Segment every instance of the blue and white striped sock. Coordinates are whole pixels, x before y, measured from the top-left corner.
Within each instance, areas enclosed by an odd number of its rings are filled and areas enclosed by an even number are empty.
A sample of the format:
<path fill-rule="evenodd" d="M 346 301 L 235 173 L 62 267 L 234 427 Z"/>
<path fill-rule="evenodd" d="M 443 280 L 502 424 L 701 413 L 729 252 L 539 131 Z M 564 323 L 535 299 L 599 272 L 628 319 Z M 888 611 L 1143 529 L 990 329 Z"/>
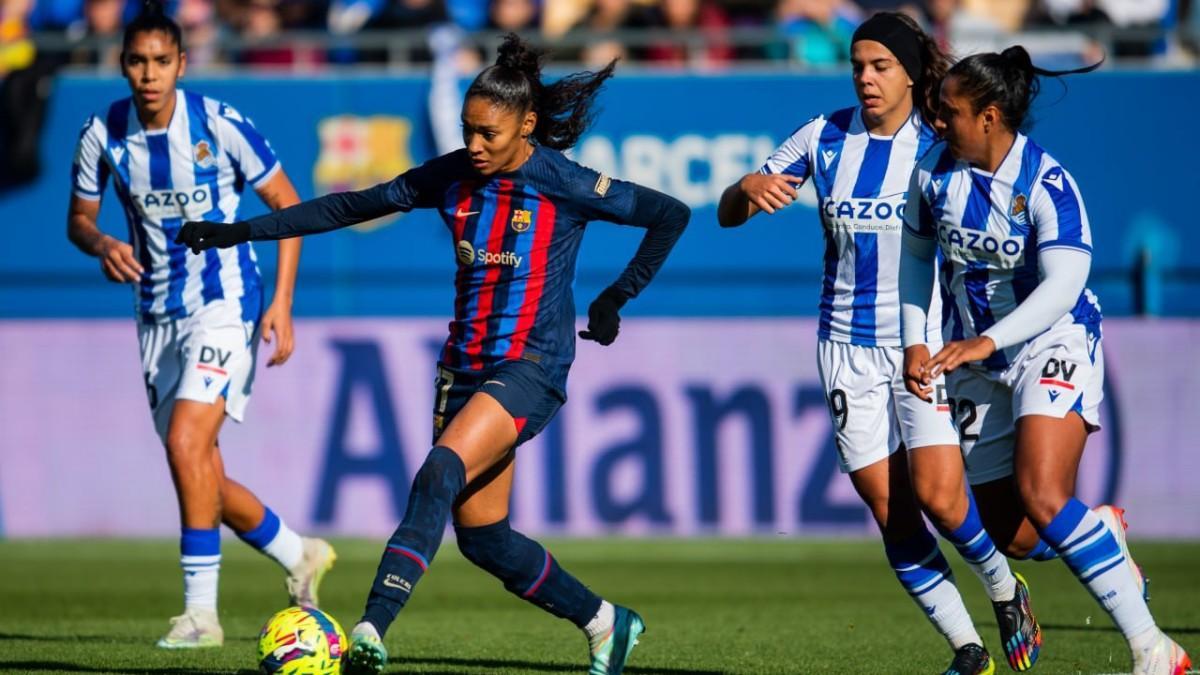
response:
<path fill-rule="evenodd" d="M 1044 539 L 1039 539 L 1038 542 L 1032 550 L 1025 555 L 1023 559 L 1044 562 L 1058 559 L 1058 553 L 1046 543 Z"/>
<path fill-rule="evenodd" d="M 918 534 L 904 541 L 895 543 L 885 542 L 885 551 L 893 569 L 904 588 L 922 609 L 938 631 L 944 636 L 954 651 L 971 643 L 982 645 L 982 641 L 964 605 L 948 563 L 938 548 L 935 538 L 923 528 Z"/>
<path fill-rule="evenodd" d="M 237 535 L 245 542 L 280 564 L 285 570 L 292 571 L 303 559 L 303 542 L 300 536 L 286 525 L 270 508 L 266 507 L 263 519 L 254 529 Z"/>
<path fill-rule="evenodd" d="M 185 609 L 202 609 L 215 611 L 217 606 L 217 595 L 220 563 L 221 559 L 219 529 L 199 529 L 183 527 L 181 538 L 181 564 L 184 574 Z"/>
<path fill-rule="evenodd" d="M 1040 533 L 1046 542 L 1057 551 L 1067 565 L 1110 615 L 1128 641 L 1156 626 L 1131 569 L 1114 535 L 1095 514 L 1073 497 Z"/>
<path fill-rule="evenodd" d="M 942 536 L 948 541 L 953 544 L 967 564 L 983 583 L 989 598 L 994 602 L 1010 601 L 1016 593 L 1016 582 L 1006 558 L 998 551 L 982 524 L 973 495 L 968 488 L 968 510 L 963 522 L 953 530 L 938 529 Z"/>

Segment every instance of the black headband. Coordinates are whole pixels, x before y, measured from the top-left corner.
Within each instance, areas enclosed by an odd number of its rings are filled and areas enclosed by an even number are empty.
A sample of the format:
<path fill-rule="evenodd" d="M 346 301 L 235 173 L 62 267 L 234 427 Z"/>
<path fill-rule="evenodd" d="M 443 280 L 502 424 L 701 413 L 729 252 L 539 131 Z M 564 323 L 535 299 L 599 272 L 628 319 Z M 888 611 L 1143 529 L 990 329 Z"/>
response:
<path fill-rule="evenodd" d="M 891 51 L 904 68 L 910 79 L 917 83 L 923 73 L 921 44 L 917 33 L 900 19 L 891 14 L 881 13 L 873 16 L 859 26 L 853 34 L 852 43 L 862 40 L 872 40 L 881 43 Z"/>

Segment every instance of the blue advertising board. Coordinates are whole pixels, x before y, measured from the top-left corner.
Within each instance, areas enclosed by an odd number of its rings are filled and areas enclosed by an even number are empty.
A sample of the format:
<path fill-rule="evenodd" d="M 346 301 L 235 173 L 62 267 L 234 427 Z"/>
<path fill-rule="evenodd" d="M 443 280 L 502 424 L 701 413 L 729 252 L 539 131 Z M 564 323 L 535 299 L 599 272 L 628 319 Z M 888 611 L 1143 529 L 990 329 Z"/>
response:
<path fill-rule="evenodd" d="M 854 103 L 849 75 L 618 75 L 603 92 L 597 124 L 573 152 L 578 160 L 611 175 L 640 182 L 677 196 L 693 207 L 693 223 L 655 284 L 627 312 L 653 316 L 803 316 L 815 314 L 821 265 L 821 235 L 814 207 L 799 205 L 736 230 L 719 229 L 714 207 L 724 186 L 757 167 L 776 144 L 807 119 Z M 1200 315 L 1200 265 L 1186 254 L 1200 246 L 1189 203 L 1200 185 L 1200 172 L 1191 164 L 1200 153 L 1200 139 L 1177 131 L 1173 112 L 1200 98 L 1200 73 L 1194 72 L 1103 72 L 1047 84 L 1035 110 L 1034 137 L 1077 176 L 1094 230 L 1095 260 L 1091 284 L 1109 315 L 1129 314 L 1133 307 L 1133 270 L 1141 255 L 1163 274 L 1154 289 L 1154 308 L 1167 315 Z M 252 119 L 271 141 L 303 197 L 377 184 L 435 154 L 426 78 L 336 74 L 299 79 L 255 76 L 185 78 L 182 86 L 228 102 Z M 117 317 L 130 315 L 129 292 L 103 281 L 96 262 L 80 254 L 65 238 L 70 165 L 82 122 L 128 92 L 122 79 L 69 75 L 57 79 L 42 138 L 43 173 L 31 187 L 0 194 L 0 217 L 8 244 L 0 250 L 0 317 Z M 305 244 L 295 310 L 304 316 L 447 316 L 451 307 L 453 252 L 446 230 L 431 213 L 413 213 L 385 222 L 310 239 Z M 592 226 L 582 250 L 576 296 L 582 305 L 617 275 L 638 243 L 638 230 L 600 223 Z M 110 194 L 102 211 L 101 227 L 120 237 L 127 231 L 119 207 Z M 273 268 L 274 246 L 259 246 L 259 257 L 268 276 Z M 244 200 L 243 217 L 262 212 L 262 204 L 251 195 Z"/>

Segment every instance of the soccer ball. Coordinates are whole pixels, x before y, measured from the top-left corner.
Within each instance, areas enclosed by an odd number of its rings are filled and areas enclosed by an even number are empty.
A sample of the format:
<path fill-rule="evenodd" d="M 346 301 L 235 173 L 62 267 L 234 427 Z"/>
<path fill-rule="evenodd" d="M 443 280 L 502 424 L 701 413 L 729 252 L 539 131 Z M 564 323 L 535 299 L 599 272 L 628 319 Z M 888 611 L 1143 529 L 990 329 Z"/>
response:
<path fill-rule="evenodd" d="M 269 619 L 260 632 L 258 651 L 259 666 L 263 673 L 286 675 L 339 675 L 341 671 L 341 659 L 346 640 L 343 630 L 333 618 L 320 610 L 312 607 L 291 607 L 279 612 Z"/>

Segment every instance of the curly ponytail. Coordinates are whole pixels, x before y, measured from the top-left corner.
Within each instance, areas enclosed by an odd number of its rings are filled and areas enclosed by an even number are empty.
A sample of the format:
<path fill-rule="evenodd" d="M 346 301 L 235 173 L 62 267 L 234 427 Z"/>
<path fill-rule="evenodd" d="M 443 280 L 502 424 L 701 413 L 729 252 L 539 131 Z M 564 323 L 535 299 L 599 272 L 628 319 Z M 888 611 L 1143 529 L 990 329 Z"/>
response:
<path fill-rule="evenodd" d="M 1102 64 L 1103 60 L 1082 68 L 1060 71 L 1042 69 L 1033 64 L 1029 53 L 1024 47 L 1017 45 L 1006 49 L 999 53 L 985 53 L 972 55 L 958 62 L 948 71 L 947 76 L 955 77 L 964 96 L 972 102 L 973 112 L 977 114 L 989 105 L 995 105 L 1000 111 L 1003 123 L 1014 132 L 1024 130 L 1032 124 L 1028 117 L 1029 108 L 1039 92 L 1041 84 L 1039 76 L 1054 77 L 1091 72 Z"/>
<path fill-rule="evenodd" d="M 951 57 L 943 51 L 934 38 L 923 31 L 913 19 L 905 14 L 899 14 L 898 18 L 915 32 L 921 53 L 921 72 L 919 78 L 914 78 L 914 85 L 912 89 L 913 105 L 927 121 L 932 122 L 936 117 L 941 84 L 952 63 Z"/>
<path fill-rule="evenodd" d="M 512 33 L 508 33 L 500 47 L 496 63 L 482 71 L 472 83 L 466 93 L 466 98 L 482 97 L 516 112 L 534 111 L 539 118 L 532 137 L 538 144 L 560 150 L 572 147 L 591 124 L 595 115 L 595 97 L 607 79 L 613 75 L 616 64 L 615 60 L 599 71 L 575 73 L 548 85 L 541 81 L 541 71 L 544 52 L 531 46 Z"/>
<path fill-rule="evenodd" d="M 183 47 L 182 32 L 178 24 L 172 19 L 166 15 L 162 0 L 143 0 L 141 11 L 135 19 L 128 24 L 123 35 L 123 51 L 127 51 L 130 47 L 134 38 L 141 33 L 159 31 L 163 32 L 170 36 L 182 53 Z"/>

